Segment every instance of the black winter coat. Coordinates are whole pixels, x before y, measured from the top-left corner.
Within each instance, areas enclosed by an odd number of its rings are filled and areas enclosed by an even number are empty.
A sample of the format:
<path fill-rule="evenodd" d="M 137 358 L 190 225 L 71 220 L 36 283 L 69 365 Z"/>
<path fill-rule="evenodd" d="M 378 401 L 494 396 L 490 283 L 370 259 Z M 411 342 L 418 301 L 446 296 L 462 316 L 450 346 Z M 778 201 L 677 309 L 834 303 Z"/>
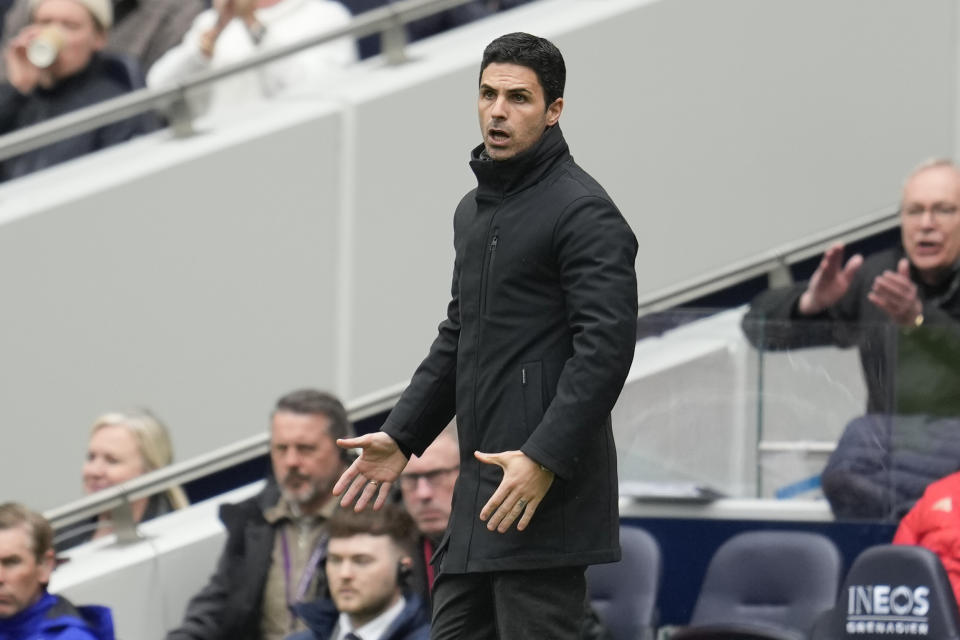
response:
<path fill-rule="evenodd" d="M 258 640 L 260 635 L 262 599 L 273 551 L 275 530 L 264 518 L 264 512 L 279 501 L 279 492 L 275 483 L 269 481 L 264 490 L 252 498 L 236 504 L 225 504 L 220 509 L 220 517 L 227 531 L 227 540 L 214 574 L 207 585 L 190 601 L 181 627 L 168 633 L 167 640 Z"/>
<path fill-rule="evenodd" d="M 601 186 L 574 162 L 558 125 L 548 129 L 533 148 L 505 162 L 481 158 L 482 145 L 473 151 L 471 164 L 479 185 L 461 200 L 454 217 L 455 259 L 451 301 L 435 342 L 382 429 L 408 450 L 420 454 L 456 413 L 462 462 L 448 532 L 437 553 L 441 571 L 455 573 L 578 566 L 619 559 L 616 454 L 609 415 L 631 365 L 636 338 L 637 287 L 634 263 L 638 244 L 626 221 Z M 478 463 L 472 452 L 519 450 L 557 475 L 526 531 L 489 532 L 478 513 L 503 479 L 500 468 Z"/>

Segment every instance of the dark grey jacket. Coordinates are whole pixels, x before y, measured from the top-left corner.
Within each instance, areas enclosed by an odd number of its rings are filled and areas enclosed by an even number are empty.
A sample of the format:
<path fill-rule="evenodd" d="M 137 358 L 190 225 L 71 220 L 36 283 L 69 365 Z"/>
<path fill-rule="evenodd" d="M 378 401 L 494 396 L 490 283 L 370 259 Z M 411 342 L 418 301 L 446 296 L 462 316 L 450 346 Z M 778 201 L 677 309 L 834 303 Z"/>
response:
<path fill-rule="evenodd" d="M 260 637 L 261 605 L 274 542 L 275 529 L 265 520 L 263 513 L 278 502 L 279 494 L 276 485 L 271 482 L 257 496 L 236 504 L 222 505 L 219 515 L 227 530 L 227 540 L 215 571 L 208 584 L 190 601 L 181 627 L 168 633 L 167 640 L 256 640 Z"/>
<path fill-rule="evenodd" d="M 886 270 L 896 270 L 898 261 L 904 256 L 902 249 L 892 249 L 869 256 L 856 274 L 847 293 L 836 305 L 816 316 L 804 317 L 797 312 L 797 302 L 808 284 L 801 283 L 794 286 L 766 291 L 755 299 L 743 321 L 743 330 L 750 342 L 758 348 L 778 350 L 827 345 L 858 348 L 868 392 L 867 413 L 886 413 L 942 415 L 960 415 L 960 342 L 960 272 L 938 287 L 927 287 L 913 274 L 923 305 L 924 325 L 915 331 L 905 332 L 892 323 L 883 311 L 866 299 L 875 278 Z"/>
<path fill-rule="evenodd" d="M 454 217 L 455 259 L 451 301 L 435 342 L 382 429 L 407 449 L 420 454 L 456 412 L 462 462 L 447 536 L 438 549 L 442 571 L 454 573 L 574 566 L 614 561 L 619 559 L 616 455 L 609 416 L 631 364 L 636 338 L 637 290 L 634 262 L 638 245 L 632 231 L 602 187 L 574 163 L 558 125 L 547 130 L 533 149 L 501 163 L 480 158 L 483 146 L 474 149 L 471 164 L 479 185 L 461 200 Z M 502 479 L 500 468 L 481 464 L 472 456 L 476 452 L 519 450 L 556 473 L 556 478 L 525 532 L 490 533 L 477 516 Z"/>

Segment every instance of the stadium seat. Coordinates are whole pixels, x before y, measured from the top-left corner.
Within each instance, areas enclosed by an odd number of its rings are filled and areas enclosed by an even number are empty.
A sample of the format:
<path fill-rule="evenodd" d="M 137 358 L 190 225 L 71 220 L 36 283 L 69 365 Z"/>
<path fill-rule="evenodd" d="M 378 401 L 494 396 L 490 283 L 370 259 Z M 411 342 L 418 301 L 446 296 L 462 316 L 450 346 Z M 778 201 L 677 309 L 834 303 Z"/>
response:
<path fill-rule="evenodd" d="M 842 569 L 841 556 L 835 545 L 826 537 L 815 533 L 771 530 L 741 533 L 726 541 L 714 554 L 708 567 L 689 625 L 671 636 L 675 640 L 805 640 L 818 617 L 834 605 Z"/>
<path fill-rule="evenodd" d="M 940 640 L 960 640 L 960 615 L 950 582 L 939 559 L 933 552 L 919 546 L 879 545 L 863 551 L 855 560 L 847 576 L 834 608 L 822 615 L 811 634 L 811 640 L 871 639 L 881 637 L 892 640 L 923 637 Z"/>
<path fill-rule="evenodd" d="M 620 527 L 621 560 L 616 563 L 590 566 L 586 573 L 588 592 L 594 609 L 610 632 L 614 640 L 653 640 L 657 624 L 657 599 L 662 571 L 662 561 L 659 545 L 647 531 L 636 527 Z"/>

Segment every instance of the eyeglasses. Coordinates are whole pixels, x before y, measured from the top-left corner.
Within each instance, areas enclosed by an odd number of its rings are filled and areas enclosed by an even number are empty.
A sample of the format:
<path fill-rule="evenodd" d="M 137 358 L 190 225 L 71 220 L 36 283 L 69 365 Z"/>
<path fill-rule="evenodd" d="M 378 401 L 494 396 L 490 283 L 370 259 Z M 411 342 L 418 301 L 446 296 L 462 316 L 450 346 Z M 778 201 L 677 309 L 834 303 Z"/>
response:
<path fill-rule="evenodd" d="M 402 490 L 407 491 L 415 491 L 421 479 L 425 480 L 430 487 L 435 488 L 449 482 L 451 475 L 459 470 L 459 464 L 453 467 L 436 469 L 422 473 L 415 473 L 401 474 L 400 479 L 400 485 Z"/>
<path fill-rule="evenodd" d="M 910 217 L 919 217 L 929 210 L 934 218 L 947 217 L 951 217 L 958 212 L 958 208 L 955 204 L 946 202 L 938 202 L 927 208 L 922 205 L 912 205 L 902 210 L 903 214 Z"/>

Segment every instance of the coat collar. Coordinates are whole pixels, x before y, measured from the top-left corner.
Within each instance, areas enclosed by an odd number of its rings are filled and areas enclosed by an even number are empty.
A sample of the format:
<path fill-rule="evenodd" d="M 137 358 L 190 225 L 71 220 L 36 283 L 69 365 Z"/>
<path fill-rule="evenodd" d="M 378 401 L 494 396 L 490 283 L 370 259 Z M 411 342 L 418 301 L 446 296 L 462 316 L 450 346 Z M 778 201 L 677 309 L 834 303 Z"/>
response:
<path fill-rule="evenodd" d="M 569 151 L 559 124 L 546 129 L 540 139 L 529 149 L 507 160 L 496 161 L 486 157 L 483 143 L 472 150 L 470 165 L 478 180 L 478 195 L 484 193 L 504 196 L 521 191 L 539 182 L 555 164 L 569 158 Z"/>

